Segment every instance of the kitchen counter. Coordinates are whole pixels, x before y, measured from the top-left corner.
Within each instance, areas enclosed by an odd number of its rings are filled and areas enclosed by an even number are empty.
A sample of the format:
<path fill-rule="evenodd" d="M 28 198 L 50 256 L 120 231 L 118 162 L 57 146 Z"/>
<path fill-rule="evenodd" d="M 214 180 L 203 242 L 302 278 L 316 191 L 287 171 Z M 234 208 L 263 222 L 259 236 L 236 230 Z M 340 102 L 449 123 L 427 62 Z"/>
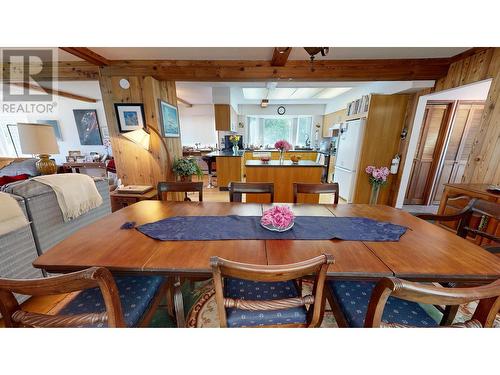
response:
<path fill-rule="evenodd" d="M 238 151 L 238 155 L 235 155 L 232 150 L 230 151 L 214 151 L 207 154 L 206 156 L 211 157 L 242 157 L 244 153 L 244 151 L 242 150 Z"/>
<path fill-rule="evenodd" d="M 318 150 L 310 149 L 293 149 L 285 152 L 293 152 L 305 153 L 314 152 L 318 152 Z M 267 149 L 269 150 L 263 149 L 259 149 L 255 150 L 246 150 L 244 151 L 251 152 L 279 152 L 279 150 L 275 149 Z"/>
<path fill-rule="evenodd" d="M 247 182 L 272 182 L 274 185 L 274 202 L 280 202 L 293 203 L 293 183 L 321 183 L 321 179 L 324 169 L 324 165 L 315 162 L 311 160 L 302 160 L 297 164 L 293 164 L 290 160 L 286 160 L 282 163 L 278 160 L 271 160 L 267 163 L 263 163 L 259 160 L 247 160 L 245 164 Z M 266 202 L 267 197 L 261 194 L 246 194 L 246 202 L 254 202 L 261 203 Z M 317 204 L 319 201 L 319 194 L 304 194 L 301 197 L 301 203 L 313 203 Z"/>
<path fill-rule="evenodd" d="M 247 160 L 245 164 L 246 167 L 280 167 L 278 168 L 285 167 L 324 167 L 324 165 L 310 160 L 300 160 L 297 164 L 293 164 L 291 160 L 284 160 L 282 164 L 279 160 L 270 160 L 269 162 L 265 163 L 259 160 Z"/>
<path fill-rule="evenodd" d="M 224 151 L 220 151 L 216 150 L 218 151 L 213 151 L 207 154 L 207 156 L 211 156 L 215 157 L 219 156 L 228 157 L 240 157 L 244 155 L 246 153 L 252 154 L 253 153 L 277 153 L 280 151 L 276 150 L 240 150 L 238 151 L 238 155 L 234 155 L 232 151 L 233 150 Z M 286 152 L 287 153 L 303 153 L 301 154 L 317 153 L 317 151 L 313 150 L 291 150 Z"/>

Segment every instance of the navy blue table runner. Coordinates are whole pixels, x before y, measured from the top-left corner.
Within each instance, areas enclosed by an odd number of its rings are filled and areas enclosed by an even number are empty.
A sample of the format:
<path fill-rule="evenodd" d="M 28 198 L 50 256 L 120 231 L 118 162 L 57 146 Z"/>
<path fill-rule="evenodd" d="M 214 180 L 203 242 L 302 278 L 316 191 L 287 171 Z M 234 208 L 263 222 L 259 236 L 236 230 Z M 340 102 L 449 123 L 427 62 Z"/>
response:
<path fill-rule="evenodd" d="M 332 217 L 300 216 L 296 217 L 294 226 L 291 230 L 284 232 L 274 232 L 264 229 L 260 224 L 260 216 L 242 216 L 231 215 L 227 216 L 177 216 L 164 219 L 136 227 L 142 233 L 154 239 L 167 241 L 238 240 L 269 240 L 273 239 L 294 240 L 325 240 L 336 239 L 356 241 L 398 241 L 405 232 L 407 228 L 399 225 L 378 221 L 372 219 L 359 217 Z"/>

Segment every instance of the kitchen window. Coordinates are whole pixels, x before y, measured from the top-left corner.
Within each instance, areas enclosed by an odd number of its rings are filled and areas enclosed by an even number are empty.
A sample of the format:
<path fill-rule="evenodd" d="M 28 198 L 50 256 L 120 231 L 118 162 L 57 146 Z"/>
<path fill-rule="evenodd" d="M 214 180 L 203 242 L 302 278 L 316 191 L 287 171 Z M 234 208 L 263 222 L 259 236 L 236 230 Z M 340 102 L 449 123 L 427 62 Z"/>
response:
<path fill-rule="evenodd" d="M 294 146 L 303 146 L 310 145 L 312 134 L 312 116 L 288 117 L 257 117 L 249 116 L 247 119 L 247 132 L 248 145 L 255 147 L 262 146 L 265 148 L 273 148 L 276 141 L 281 139 L 285 139 Z"/>

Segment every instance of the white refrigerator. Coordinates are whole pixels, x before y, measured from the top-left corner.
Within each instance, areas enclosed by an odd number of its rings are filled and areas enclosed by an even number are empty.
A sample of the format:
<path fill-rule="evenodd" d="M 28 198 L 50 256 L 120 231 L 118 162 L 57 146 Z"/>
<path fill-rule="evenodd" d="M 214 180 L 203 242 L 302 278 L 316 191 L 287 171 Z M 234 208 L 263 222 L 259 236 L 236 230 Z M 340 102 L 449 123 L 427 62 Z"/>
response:
<path fill-rule="evenodd" d="M 336 159 L 335 169 L 333 181 L 339 183 L 339 196 L 348 203 L 352 203 L 358 170 L 358 164 L 364 132 L 365 119 L 359 119 L 345 122 L 341 124 L 339 141 Z"/>

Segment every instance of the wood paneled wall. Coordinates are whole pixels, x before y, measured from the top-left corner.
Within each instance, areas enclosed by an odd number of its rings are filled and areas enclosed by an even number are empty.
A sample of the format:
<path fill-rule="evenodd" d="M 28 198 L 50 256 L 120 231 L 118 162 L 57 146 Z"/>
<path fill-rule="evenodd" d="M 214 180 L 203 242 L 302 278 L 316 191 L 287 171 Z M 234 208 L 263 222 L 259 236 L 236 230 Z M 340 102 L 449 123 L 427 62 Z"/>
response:
<path fill-rule="evenodd" d="M 451 64 L 447 75 L 436 82 L 434 93 L 440 91 L 491 78 L 493 78 L 482 116 L 479 130 L 473 144 L 472 150 L 468 160 L 462 180 L 463 183 L 491 183 L 500 184 L 500 65 L 500 48 L 490 48 Z"/>
<path fill-rule="evenodd" d="M 151 148 L 149 152 L 120 135 L 117 119 L 115 114 L 114 103 L 144 103 L 146 127 L 153 127 L 160 130 L 159 105 L 159 98 L 173 105 L 177 105 L 175 82 L 159 81 L 149 76 L 144 77 L 134 76 L 132 71 L 130 76 L 112 76 L 101 74 L 100 81 L 102 96 L 118 175 L 124 184 L 144 184 L 156 186 L 158 181 L 176 180 L 171 168 L 174 158 L 182 156 L 181 138 L 165 138 L 168 149 L 168 154 L 164 149 L 157 135 L 151 132 Z M 127 90 L 120 87 L 119 81 L 124 77 L 130 82 L 130 86 Z"/>

